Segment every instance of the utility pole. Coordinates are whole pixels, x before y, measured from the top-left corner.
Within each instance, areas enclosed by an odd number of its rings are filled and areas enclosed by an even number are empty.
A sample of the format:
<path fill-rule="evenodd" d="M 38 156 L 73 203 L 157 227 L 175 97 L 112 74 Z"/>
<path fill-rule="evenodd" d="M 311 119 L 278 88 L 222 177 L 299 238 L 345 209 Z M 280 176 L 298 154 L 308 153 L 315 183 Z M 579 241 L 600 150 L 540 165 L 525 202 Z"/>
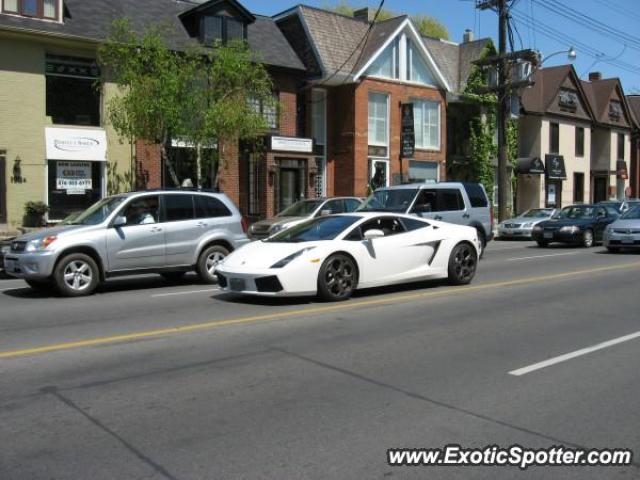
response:
<path fill-rule="evenodd" d="M 498 97 L 497 114 L 498 156 L 498 200 L 499 204 L 498 213 L 498 221 L 501 222 L 510 217 L 508 196 L 510 191 L 510 177 L 507 167 L 508 148 L 507 143 L 507 110 L 509 107 L 509 90 L 507 87 L 507 71 L 506 51 L 508 12 L 506 2 L 508 0 L 497 0 L 497 4 L 499 19 L 499 45 L 498 80 L 500 88 L 497 93 Z"/>

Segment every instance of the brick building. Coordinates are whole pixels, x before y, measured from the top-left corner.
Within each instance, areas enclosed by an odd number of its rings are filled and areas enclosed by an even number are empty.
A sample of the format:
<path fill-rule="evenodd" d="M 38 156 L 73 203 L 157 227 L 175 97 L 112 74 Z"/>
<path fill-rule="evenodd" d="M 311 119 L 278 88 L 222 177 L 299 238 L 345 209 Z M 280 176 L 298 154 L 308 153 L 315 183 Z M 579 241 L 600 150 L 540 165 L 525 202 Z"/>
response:
<path fill-rule="evenodd" d="M 640 95 L 628 95 L 626 98 L 631 111 L 633 130 L 631 139 L 630 174 L 630 198 L 636 198 L 640 197 Z"/>

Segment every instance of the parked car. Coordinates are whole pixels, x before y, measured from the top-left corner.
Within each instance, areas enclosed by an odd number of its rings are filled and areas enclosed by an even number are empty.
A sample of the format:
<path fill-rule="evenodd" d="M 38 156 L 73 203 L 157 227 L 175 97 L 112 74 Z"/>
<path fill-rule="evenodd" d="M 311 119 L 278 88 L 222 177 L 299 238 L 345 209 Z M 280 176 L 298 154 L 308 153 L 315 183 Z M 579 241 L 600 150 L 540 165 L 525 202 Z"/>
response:
<path fill-rule="evenodd" d="M 4 271 L 4 256 L 11 251 L 11 242 L 14 238 L 7 238 L 5 239 L 0 240 L 0 271 Z"/>
<path fill-rule="evenodd" d="M 100 282 L 112 276 L 156 272 L 171 280 L 178 280 L 186 271 L 196 270 L 203 281 L 211 283 L 216 281 L 216 265 L 231 252 L 249 241 L 245 234 L 244 222 L 239 212 L 226 195 L 202 191 L 152 190 L 111 196 L 101 200 L 66 224 L 16 238 L 11 244 L 11 249 L 4 259 L 7 274 L 24 279 L 35 289 L 44 289 L 54 286 L 64 296 L 77 296 L 91 294 Z"/>
<path fill-rule="evenodd" d="M 483 186 L 476 183 L 444 182 L 440 183 L 419 183 L 394 186 L 377 189 L 357 211 L 366 212 L 388 212 L 412 214 L 422 217 L 476 228 L 481 244 L 481 256 L 486 245 L 493 237 L 493 212 L 487 195 Z"/>
<path fill-rule="evenodd" d="M 617 252 L 624 248 L 640 248 L 640 207 L 636 207 L 625 212 L 622 216 L 612 223 L 607 226 L 604 232 L 603 245 L 611 252 Z"/>
<path fill-rule="evenodd" d="M 357 212 L 316 218 L 287 229 L 259 242 L 254 242 L 229 256 L 218 267 L 221 288 L 225 290 L 244 294 L 270 296 L 318 295 L 323 299 L 335 301 L 349 298 L 355 289 L 402 283 L 426 279 L 447 278 L 454 284 L 467 284 L 473 279 L 477 266 L 479 243 L 476 229 L 403 215 Z"/>
<path fill-rule="evenodd" d="M 605 227 L 616 220 L 620 215 L 615 207 L 607 205 L 584 205 L 580 204 L 564 208 L 555 216 L 551 219 L 540 223 L 533 228 L 532 237 L 540 247 L 544 247 L 553 242 L 567 243 L 581 245 L 588 248 L 593 246 L 596 242 L 602 240 Z"/>
<path fill-rule="evenodd" d="M 610 200 L 602 201 L 598 202 L 598 205 L 609 206 L 616 208 L 620 213 L 623 213 L 639 205 L 640 205 L 640 200 L 636 199 L 626 199 L 622 201 L 614 200 Z"/>
<path fill-rule="evenodd" d="M 251 225 L 248 232 L 249 238 L 253 240 L 264 239 L 277 232 L 315 217 L 326 215 L 352 212 L 362 203 L 362 199 L 355 197 L 334 197 L 332 198 L 324 198 L 300 200 L 284 210 L 271 219 L 266 219 L 255 223 Z"/>
<path fill-rule="evenodd" d="M 528 210 L 520 215 L 511 219 L 501 222 L 498 226 L 498 237 L 502 239 L 513 238 L 531 238 L 531 234 L 534 226 L 543 221 L 548 220 L 555 214 L 556 210 L 552 208 L 538 208 Z"/>

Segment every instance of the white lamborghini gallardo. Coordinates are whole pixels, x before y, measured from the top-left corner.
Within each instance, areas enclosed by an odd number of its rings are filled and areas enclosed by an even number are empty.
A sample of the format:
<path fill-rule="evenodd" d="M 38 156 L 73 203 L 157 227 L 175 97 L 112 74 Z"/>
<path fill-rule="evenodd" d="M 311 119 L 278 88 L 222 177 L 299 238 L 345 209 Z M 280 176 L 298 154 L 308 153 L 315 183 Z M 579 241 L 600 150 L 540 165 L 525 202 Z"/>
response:
<path fill-rule="evenodd" d="M 479 247 L 477 232 L 474 228 L 418 218 L 410 215 L 356 212 L 347 214 L 320 217 L 284 230 L 266 239 L 245 245 L 227 257 L 215 270 L 222 290 L 246 294 L 268 296 L 292 296 L 317 295 L 326 300 L 343 300 L 349 298 L 355 289 L 381 286 L 429 279 L 448 278 L 452 284 L 468 284 L 473 278 L 477 268 Z"/>

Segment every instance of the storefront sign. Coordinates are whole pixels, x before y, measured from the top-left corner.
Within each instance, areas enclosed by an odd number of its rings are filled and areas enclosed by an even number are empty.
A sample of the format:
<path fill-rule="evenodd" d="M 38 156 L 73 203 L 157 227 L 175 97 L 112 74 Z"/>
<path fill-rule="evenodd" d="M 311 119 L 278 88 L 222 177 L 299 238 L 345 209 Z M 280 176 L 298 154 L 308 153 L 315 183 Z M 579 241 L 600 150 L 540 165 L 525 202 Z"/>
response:
<path fill-rule="evenodd" d="M 545 174 L 545 167 L 543 161 L 538 157 L 526 157 L 524 158 L 518 158 L 516 161 L 516 174 Z"/>
<path fill-rule="evenodd" d="M 86 189 L 92 189 L 92 171 L 90 162 L 80 162 L 56 161 L 56 190 L 65 190 L 67 194 L 71 195 L 76 194 L 84 194 Z"/>
<path fill-rule="evenodd" d="M 546 174 L 548 179 L 558 179 L 562 180 L 566 179 L 566 172 L 565 167 L 564 160 L 563 156 L 559 155 L 551 155 L 549 154 L 545 156 L 546 170 Z"/>
<path fill-rule="evenodd" d="M 106 161 L 107 143 L 105 130 L 99 129 L 79 129 L 57 128 L 45 128 L 47 160 L 75 160 L 98 161 Z"/>
<path fill-rule="evenodd" d="M 313 139 L 307 138 L 272 136 L 271 139 L 271 150 L 291 152 L 308 153 L 313 153 Z"/>
<path fill-rule="evenodd" d="M 401 158 L 410 158 L 414 156 L 415 150 L 415 141 L 414 120 L 413 103 L 406 103 L 401 105 Z"/>
<path fill-rule="evenodd" d="M 628 179 L 628 173 L 627 166 L 625 161 L 617 161 L 616 166 L 616 175 L 619 179 L 623 179 L 624 180 Z"/>

